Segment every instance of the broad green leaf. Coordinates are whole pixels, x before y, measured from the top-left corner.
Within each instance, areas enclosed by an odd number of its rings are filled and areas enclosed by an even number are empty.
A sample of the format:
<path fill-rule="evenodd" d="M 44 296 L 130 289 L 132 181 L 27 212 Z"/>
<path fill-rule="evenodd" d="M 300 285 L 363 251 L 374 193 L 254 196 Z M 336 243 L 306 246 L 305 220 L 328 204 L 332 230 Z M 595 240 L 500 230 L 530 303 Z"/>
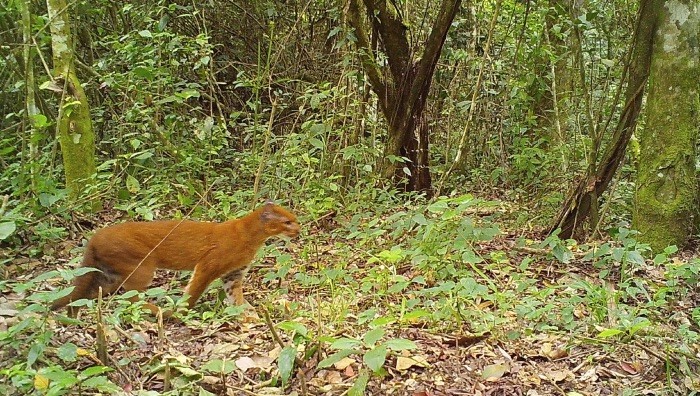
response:
<path fill-rule="evenodd" d="M 364 362 L 371 370 L 375 372 L 382 368 L 384 364 L 386 358 L 387 352 L 387 348 L 385 344 L 381 344 L 372 349 L 366 353 L 363 357 Z"/>
<path fill-rule="evenodd" d="M 325 144 L 320 139 L 316 138 L 310 138 L 309 141 L 311 144 L 313 146 L 318 149 L 323 150 L 323 149 L 325 146 Z"/>
<path fill-rule="evenodd" d="M 64 361 L 68 362 L 72 362 L 76 360 L 77 356 L 77 352 L 78 348 L 75 344 L 68 342 L 57 349 L 57 356 Z"/>
<path fill-rule="evenodd" d="M 112 371 L 112 368 L 104 366 L 93 366 L 84 370 L 80 373 L 80 377 L 82 378 L 86 378 Z"/>
<path fill-rule="evenodd" d="M 347 338 L 340 338 L 332 343 L 330 346 L 333 349 L 339 350 L 346 349 L 351 349 L 356 347 L 360 345 L 361 343 L 359 340 Z"/>
<path fill-rule="evenodd" d="M 133 71 L 136 76 L 149 80 L 151 80 L 154 78 L 154 74 L 152 70 L 149 68 L 143 66 L 139 66 L 135 68 L 134 67 Z"/>
<path fill-rule="evenodd" d="M 202 375 L 201 373 L 187 366 L 175 365 L 173 368 L 178 371 L 184 375 L 188 377 L 201 377 Z"/>
<path fill-rule="evenodd" d="M 348 396 L 363 396 L 369 379 L 369 374 L 366 370 L 362 370 L 355 381 L 353 385 L 348 392 Z"/>
<path fill-rule="evenodd" d="M 120 390 L 122 390 L 114 384 L 105 376 L 98 376 L 89 378 L 82 382 L 81 386 L 85 388 L 94 388 L 99 390 L 103 392 L 108 392 L 112 394 Z"/>
<path fill-rule="evenodd" d="M 565 264 L 570 262 L 570 261 L 573 257 L 573 255 L 569 249 L 564 246 L 560 244 L 558 244 L 553 248 L 552 252 L 554 257 L 561 262 Z"/>
<path fill-rule="evenodd" d="M 285 321 L 278 324 L 278 328 L 288 331 L 292 331 L 299 335 L 306 336 L 309 330 L 301 323 L 294 321 Z"/>
<path fill-rule="evenodd" d="M 427 225 L 428 223 L 427 219 L 425 217 L 422 213 L 417 213 L 412 217 L 412 221 L 420 225 Z"/>
<path fill-rule="evenodd" d="M 45 127 L 49 125 L 48 120 L 46 116 L 42 114 L 35 114 L 30 117 L 35 127 L 40 128 Z"/>
<path fill-rule="evenodd" d="M 608 338 L 616 336 L 624 332 L 618 329 L 606 329 L 602 331 L 597 335 L 597 338 Z"/>
<path fill-rule="evenodd" d="M 396 283 L 390 287 L 387 291 L 387 292 L 391 294 L 395 294 L 400 292 L 404 290 L 408 285 L 408 281 L 404 281 L 402 282 Z"/>
<path fill-rule="evenodd" d="M 175 94 L 175 95 L 184 99 L 188 99 L 194 97 L 199 99 L 200 95 L 199 91 L 192 89 L 186 89 L 182 91 Z"/>
<path fill-rule="evenodd" d="M 291 346 L 287 346 L 283 348 L 278 359 L 278 368 L 283 384 L 286 384 L 291 376 L 294 366 L 297 349 Z"/>
<path fill-rule="evenodd" d="M 137 33 L 142 37 L 147 38 L 152 38 L 152 33 L 148 30 L 142 30 Z"/>
<path fill-rule="evenodd" d="M 635 250 L 628 253 L 627 257 L 629 261 L 633 263 L 638 265 L 642 265 L 645 263 L 645 259 L 642 256 L 640 252 Z"/>
<path fill-rule="evenodd" d="M 636 334 L 639 331 L 650 326 L 651 326 L 651 322 L 646 319 L 642 319 L 644 320 L 639 321 L 629 328 L 629 333 L 632 335 Z"/>
<path fill-rule="evenodd" d="M 46 346 L 38 342 L 34 344 L 33 344 L 29 350 L 27 356 L 27 366 L 30 366 L 35 363 L 38 358 L 43 354 L 45 347 Z"/>
<path fill-rule="evenodd" d="M 475 252 L 470 249 L 462 252 L 462 260 L 468 263 L 472 264 L 476 264 L 480 263 L 484 260 L 475 253 Z"/>
<path fill-rule="evenodd" d="M 373 345 L 384 336 L 385 332 L 384 328 L 378 327 L 372 330 L 371 330 L 364 335 L 363 340 L 366 345 Z"/>
<path fill-rule="evenodd" d="M 227 375 L 234 371 L 236 367 L 235 362 L 231 360 L 214 359 L 209 361 L 204 365 L 203 364 L 202 369 L 215 373 L 221 373 Z"/>
<path fill-rule="evenodd" d="M 64 198 L 67 195 L 63 192 L 61 192 L 56 194 L 44 193 L 40 193 L 39 196 L 39 203 L 44 207 L 48 208 L 58 201 Z"/>
<path fill-rule="evenodd" d="M 139 181 L 134 177 L 130 175 L 127 175 L 126 184 L 126 186 L 129 191 L 130 192 L 135 194 L 135 193 L 139 192 L 141 188 L 140 185 Z"/>
<path fill-rule="evenodd" d="M 448 209 L 448 203 L 444 201 L 437 201 L 427 206 L 427 210 L 432 213 L 441 213 Z"/>
<path fill-rule="evenodd" d="M 407 313 L 403 316 L 403 320 L 408 321 L 414 321 L 418 319 L 429 317 L 430 317 L 431 313 L 426 310 L 419 309 L 417 310 L 411 311 Z"/>
<path fill-rule="evenodd" d="M 417 348 L 416 344 L 411 340 L 400 338 L 395 339 L 391 339 L 384 344 L 390 349 L 396 351 L 415 349 Z"/>
<path fill-rule="evenodd" d="M 15 232 L 16 228 L 16 224 L 12 221 L 8 222 L 4 222 L 0 223 L 0 240 L 3 240 L 7 238 Z"/>

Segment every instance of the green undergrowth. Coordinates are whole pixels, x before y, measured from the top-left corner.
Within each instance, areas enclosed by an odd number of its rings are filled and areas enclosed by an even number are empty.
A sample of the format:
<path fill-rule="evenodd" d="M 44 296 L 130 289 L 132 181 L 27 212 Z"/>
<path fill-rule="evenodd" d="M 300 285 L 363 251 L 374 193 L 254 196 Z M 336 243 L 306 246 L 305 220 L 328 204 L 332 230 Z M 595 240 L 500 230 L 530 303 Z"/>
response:
<path fill-rule="evenodd" d="M 348 356 L 362 363 L 349 394 L 362 395 L 370 381 L 383 379 L 396 356 L 422 356 L 417 340 L 410 337 L 412 331 L 458 337 L 466 335 L 485 338 L 485 342 L 526 343 L 548 334 L 562 338 L 564 350 L 583 344 L 605 349 L 636 342 L 665 345 L 666 353 L 669 379 L 676 373 L 687 374 L 690 345 L 699 343 L 700 308 L 680 309 L 685 298 L 697 292 L 699 260 L 680 261 L 673 246 L 652 256 L 649 247 L 636 241 L 634 232 L 619 228 L 609 242 L 581 245 L 552 236 L 540 241 L 513 236 L 498 224 L 498 203 L 464 195 L 431 199 L 412 198 L 399 210 L 391 196 L 384 196 L 382 205 L 348 207 L 337 201 L 325 209 L 338 210 L 325 224 L 316 220 L 324 213 L 300 213 L 308 231 L 296 241 L 275 241 L 267 245 L 250 274 L 246 292 L 253 296 L 260 323 L 267 314 L 284 344 L 271 369 L 254 379 L 289 390 L 301 387 L 294 367 L 327 369 Z M 137 354 L 125 354 L 126 345 L 108 345 L 119 359 L 104 367 L 94 362 L 94 342 L 75 340 L 61 343 L 65 329 L 81 329 L 93 335 L 96 301 L 77 301 L 88 307 L 78 321 L 47 313 L 47 303 L 69 292 L 59 286 L 85 270 L 73 269 L 80 259 L 82 247 L 72 252 L 73 260 L 50 271 L 0 282 L 2 295 L 25 296 L 17 304 L 16 320 L 0 335 L 0 390 L 4 394 L 41 394 L 110 393 L 120 389 L 120 371 L 135 364 L 144 376 L 169 374 L 170 394 L 211 394 L 216 391 L 202 381 L 207 376 L 227 377 L 237 368 L 233 361 L 217 359 L 204 362 L 174 358 L 139 359 Z M 239 323 L 245 308 L 227 306 L 217 280 L 194 310 L 177 314 L 185 326 L 203 330 Z M 120 329 L 136 338 L 145 323 L 156 324 L 151 314 L 124 300 L 130 294 L 103 301 L 106 331 Z M 182 273 L 142 294 L 143 298 L 167 308 L 177 308 L 187 273 Z M 139 394 L 156 394 L 143 390 Z"/>

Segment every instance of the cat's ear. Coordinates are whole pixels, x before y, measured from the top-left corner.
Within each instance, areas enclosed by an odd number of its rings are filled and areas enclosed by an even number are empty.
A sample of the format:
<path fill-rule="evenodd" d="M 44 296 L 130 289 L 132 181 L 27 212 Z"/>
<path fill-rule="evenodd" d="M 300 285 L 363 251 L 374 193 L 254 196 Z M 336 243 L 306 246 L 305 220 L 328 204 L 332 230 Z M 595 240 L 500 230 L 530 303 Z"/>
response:
<path fill-rule="evenodd" d="M 267 200 L 260 215 L 261 220 L 266 221 L 268 221 L 274 218 L 275 214 L 273 208 L 275 203 L 271 200 Z"/>

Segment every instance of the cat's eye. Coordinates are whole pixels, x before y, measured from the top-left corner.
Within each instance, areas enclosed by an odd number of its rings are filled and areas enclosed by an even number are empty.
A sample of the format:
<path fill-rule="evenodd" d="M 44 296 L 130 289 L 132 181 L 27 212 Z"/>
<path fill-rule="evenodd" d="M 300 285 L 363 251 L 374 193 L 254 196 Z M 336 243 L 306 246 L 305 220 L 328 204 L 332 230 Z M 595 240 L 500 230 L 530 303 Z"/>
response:
<path fill-rule="evenodd" d="M 284 223 L 287 225 L 292 225 L 292 221 L 290 220 L 288 220 Z"/>

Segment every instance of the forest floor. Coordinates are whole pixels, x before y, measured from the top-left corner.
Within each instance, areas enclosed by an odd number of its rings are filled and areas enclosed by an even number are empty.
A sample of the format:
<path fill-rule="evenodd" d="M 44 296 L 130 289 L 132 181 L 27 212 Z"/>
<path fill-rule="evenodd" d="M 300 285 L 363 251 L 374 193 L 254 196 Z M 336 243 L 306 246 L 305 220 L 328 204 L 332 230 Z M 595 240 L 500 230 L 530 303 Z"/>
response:
<path fill-rule="evenodd" d="M 253 307 L 242 314 L 221 304 L 220 284 L 214 284 L 195 310 L 179 320 L 159 324 L 153 316 L 118 300 L 105 311 L 108 378 L 125 395 L 158 394 L 171 390 L 172 394 L 259 395 L 354 395 L 363 388 L 364 379 L 368 379 L 364 395 L 454 395 L 654 395 L 691 394 L 700 390 L 700 346 L 697 335 L 699 293 L 692 285 L 680 292 L 665 290 L 669 277 L 666 269 L 689 263 L 698 252 L 689 250 L 668 259 L 667 267 L 648 260 L 636 265 L 624 282 L 603 278 L 581 246 L 568 245 L 568 260 L 556 260 L 549 249 L 533 242 L 544 239 L 535 233 L 516 235 L 504 231 L 470 245 L 482 259 L 450 281 L 445 276 L 409 262 L 406 255 L 391 256 L 393 244 L 406 246 L 407 240 L 365 230 L 367 238 L 360 242 L 342 223 L 363 224 L 372 220 L 339 217 L 310 225 L 299 240 L 270 243 L 247 276 L 244 292 Z M 82 310 L 80 323 L 70 323 L 62 315 L 26 313 L 27 296 L 36 290 L 17 289 L 46 271 L 73 266 L 81 252 L 81 237 L 44 247 L 44 254 L 32 259 L 18 255 L 4 267 L 5 282 L 0 284 L 0 332 L 26 342 L 0 353 L 0 389 L 22 389 L 20 381 L 12 378 L 11 362 L 32 359 L 35 391 L 45 390 L 58 380 L 38 367 L 56 364 L 77 372 L 98 364 L 95 310 Z M 151 295 L 164 305 L 163 295 L 179 298 L 187 275 L 159 271 L 154 285 L 168 291 Z M 36 317 L 49 335 L 40 358 L 32 357 L 32 345 L 38 341 L 29 329 L 11 332 L 26 315 Z M 281 356 L 288 347 L 296 349 L 296 365 L 287 384 L 280 383 Z M 59 276 L 34 284 L 37 290 L 55 290 L 66 284 Z M 76 346 L 75 353 L 66 353 L 66 345 Z M 619 266 L 608 273 L 621 273 Z"/>

